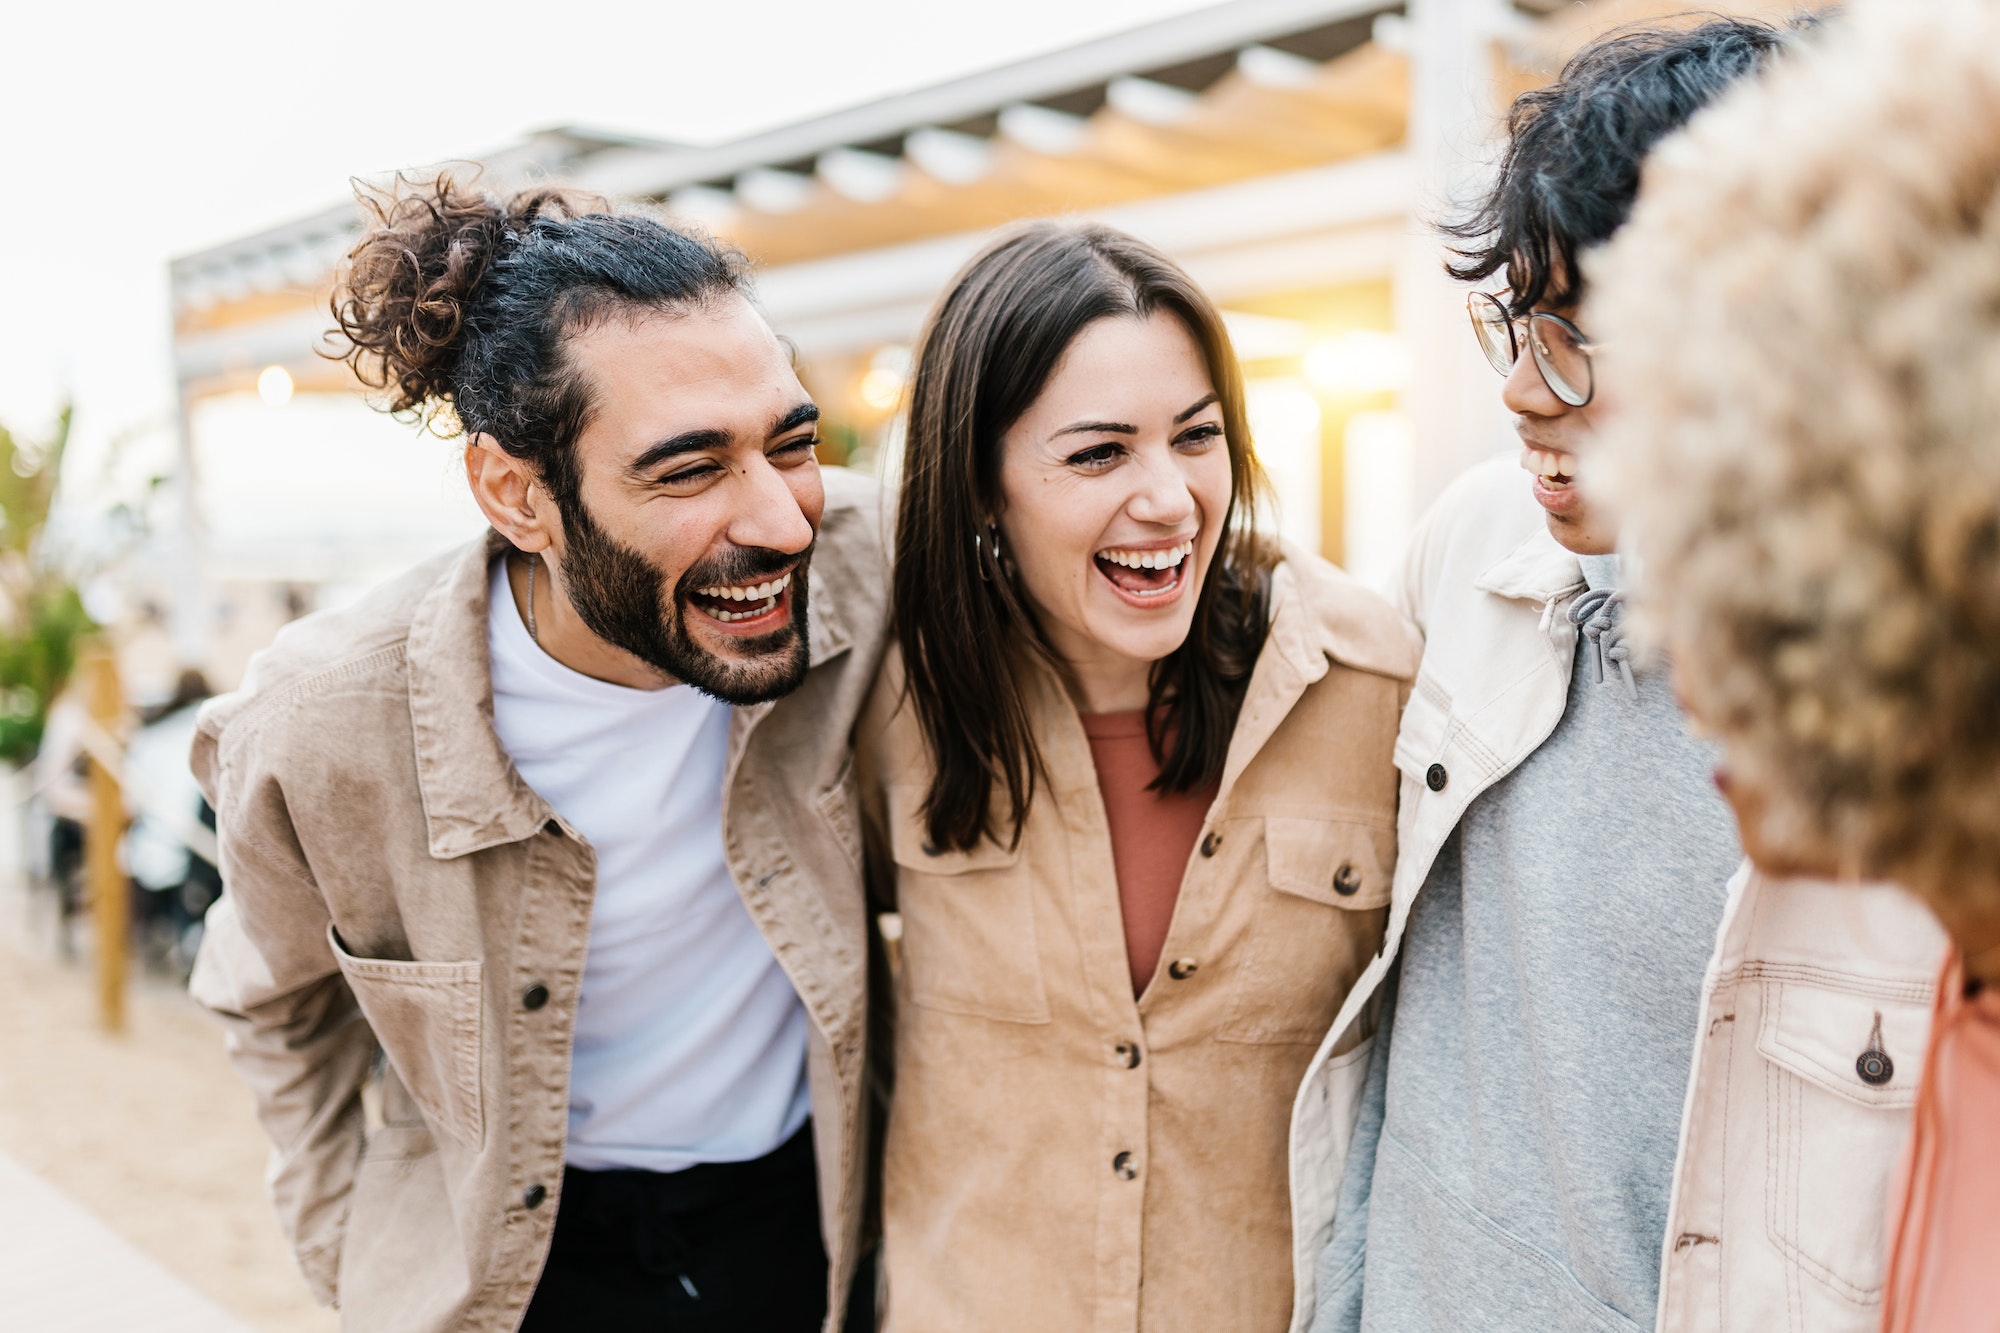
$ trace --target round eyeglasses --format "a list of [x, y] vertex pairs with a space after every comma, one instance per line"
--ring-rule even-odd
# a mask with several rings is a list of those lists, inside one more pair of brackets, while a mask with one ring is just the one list
[[1510, 315], [1502, 293], [1473, 292], [1468, 298], [1467, 307], [1477, 340], [1489, 364], [1503, 376], [1510, 375], [1521, 353], [1523, 340], [1550, 390], [1566, 405], [1576, 408], [1587, 406], [1594, 397], [1593, 348], [1574, 324], [1555, 314], [1539, 311], [1517, 318]]

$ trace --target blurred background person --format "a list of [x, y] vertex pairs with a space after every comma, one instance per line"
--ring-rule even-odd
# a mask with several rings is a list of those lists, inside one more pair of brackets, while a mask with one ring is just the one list
[[890, 1326], [910, 1333], [1081, 1330], [1283, 1333], [1294, 1304], [1287, 1131], [1302, 1071], [1382, 938], [1392, 869], [1396, 776], [1390, 746], [1415, 659], [1414, 636], [1386, 602], [1319, 557], [1268, 541], [1255, 518], [1264, 487], [1245, 419], [1239, 368], [1217, 310], [1186, 274], [1150, 246], [1102, 226], [1039, 224], [997, 241], [959, 273], [932, 314], [918, 349], [897, 528], [894, 604], [897, 643], [858, 735], [873, 845], [903, 929], [883, 1199]]
[[[1767, 870], [1894, 878], [1923, 897], [1950, 935], [1909, 1156], [1889, 1210], [1894, 1232], [1882, 1326], [1889, 1333], [1980, 1333], [2000, 1322], [2000, 855], [2000, 6], [1989, 0], [1859, 3], [1823, 47], [1706, 119], [1657, 156], [1635, 221], [1592, 269], [1598, 291], [1590, 312], [1616, 361], [1620, 396], [1605, 451], [1646, 571], [1646, 601], [1692, 712], [1723, 739], [1728, 757], [1719, 774], [1754, 862]], [[1848, 1172], [1848, 1144], [1836, 1131], [1809, 1143], [1800, 1172]], [[1844, 1047], [1825, 1042], [1820, 1079], [1831, 1087], [1849, 1083]], [[1854, 1077], [1871, 1083], [1882, 1071], [1879, 1042], [1855, 1056]]]
[[51, 892], [58, 949], [64, 958], [75, 956], [73, 922], [84, 904], [83, 876], [86, 832], [93, 810], [87, 763], [83, 748], [84, 732], [92, 723], [78, 690], [65, 690], [49, 705], [43, 729], [28, 769], [33, 783], [29, 824], [35, 835], [29, 863]]
[[122, 846], [125, 867], [139, 893], [136, 900], [140, 925], [149, 935], [158, 960], [185, 980], [198, 950], [206, 912], [221, 894], [221, 878], [216, 866], [215, 817], [188, 764], [199, 707], [213, 693], [201, 671], [191, 669], [181, 672], [172, 695], [147, 712], [125, 747], [123, 788], [130, 822]]

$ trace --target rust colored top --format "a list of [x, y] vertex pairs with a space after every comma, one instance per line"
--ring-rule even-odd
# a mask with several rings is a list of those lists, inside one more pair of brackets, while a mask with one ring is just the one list
[[1948, 958], [1937, 990], [1929, 1056], [1919, 1088], [1910, 1144], [1890, 1215], [1893, 1230], [1883, 1321], [1884, 1333], [1969, 1333], [2000, 1328], [2000, 1274], [1992, 1260], [2000, 1245], [2000, 1138], [1993, 1131], [2000, 1118], [2000, 989], [1968, 987], [1956, 950]]
[[1170, 794], [1147, 790], [1160, 772], [1147, 739], [1144, 709], [1125, 712], [1082, 715], [1080, 719], [1089, 744], [1108, 823], [1133, 994], [1141, 995], [1156, 970], [1187, 865], [1199, 839], [1214, 790]]

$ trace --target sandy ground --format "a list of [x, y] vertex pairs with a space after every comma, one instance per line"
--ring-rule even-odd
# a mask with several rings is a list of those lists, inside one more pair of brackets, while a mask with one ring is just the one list
[[261, 1184], [266, 1148], [248, 1097], [226, 1063], [218, 1027], [169, 981], [135, 977], [129, 996], [129, 1024], [124, 1034], [108, 1035], [97, 1026], [93, 977], [87, 962], [58, 963], [49, 947], [51, 934], [7, 865], [0, 875], [0, 1098], [0, 1149], [67, 1195], [143, 1252], [224, 1308], [266, 1333], [332, 1333], [338, 1318], [314, 1305], [277, 1230]]

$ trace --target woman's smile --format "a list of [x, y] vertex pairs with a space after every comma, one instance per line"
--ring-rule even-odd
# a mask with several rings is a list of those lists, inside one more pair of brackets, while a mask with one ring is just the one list
[[1092, 563], [1112, 592], [1128, 605], [1147, 610], [1163, 609], [1175, 603], [1189, 584], [1194, 562], [1195, 538], [1191, 536], [1164, 543], [1143, 543], [1104, 548], [1095, 553]]

